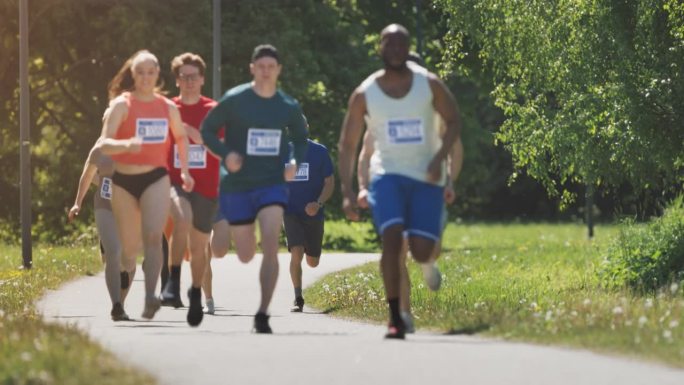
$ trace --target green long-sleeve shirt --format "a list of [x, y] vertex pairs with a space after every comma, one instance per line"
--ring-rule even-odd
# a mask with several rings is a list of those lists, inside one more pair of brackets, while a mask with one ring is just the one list
[[[215, 108], [210, 111], [201, 125], [201, 132], [205, 145], [224, 160], [229, 153], [234, 151], [243, 156], [243, 163], [239, 172], [223, 174], [221, 181], [220, 192], [235, 192], [284, 183], [283, 173], [285, 160], [288, 156], [288, 140], [294, 144], [294, 157], [299, 165], [306, 155], [308, 133], [302, 111], [297, 101], [280, 90], [271, 98], [263, 98], [255, 93], [249, 82], [230, 89], [223, 97]], [[225, 126], [224, 141], [219, 140], [218, 131]]]

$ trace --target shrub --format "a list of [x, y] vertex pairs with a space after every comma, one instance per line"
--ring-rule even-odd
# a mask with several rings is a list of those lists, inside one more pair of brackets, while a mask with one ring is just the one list
[[607, 287], [629, 287], [633, 289], [652, 291], [674, 281], [684, 280], [684, 196], [680, 196], [667, 208], [662, 216], [653, 220], [647, 224], [627, 223], [607, 249], [607, 254], [599, 271], [601, 282]]

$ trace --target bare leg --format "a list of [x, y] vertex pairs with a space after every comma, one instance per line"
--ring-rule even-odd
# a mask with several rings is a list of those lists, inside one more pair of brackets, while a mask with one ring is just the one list
[[291, 278], [294, 288], [302, 288], [302, 268], [301, 264], [303, 260], [304, 254], [304, 248], [301, 246], [295, 246], [291, 247], [290, 274]]
[[117, 230], [121, 244], [121, 267], [122, 271], [126, 272], [128, 277], [128, 282], [122, 282], [121, 297], [121, 302], [123, 303], [130, 289], [136, 269], [136, 257], [140, 251], [141, 235], [141, 226], [140, 211], [137, 199], [124, 189], [117, 185], [113, 185], [112, 196], [112, 212], [116, 222]]
[[261, 234], [261, 248], [263, 253], [263, 257], [260, 272], [261, 294], [261, 302], [259, 308], [259, 313], [266, 313], [269, 305], [270, 304], [277, 280], [279, 267], [277, 258], [278, 254], [278, 240], [283, 220], [283, 207], [274, 205], [268, 206], [260, 210], [257, 216]]

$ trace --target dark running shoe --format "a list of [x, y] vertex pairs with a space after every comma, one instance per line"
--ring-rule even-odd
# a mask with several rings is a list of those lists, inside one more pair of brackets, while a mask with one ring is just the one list
[[305, 301], [304, 301], [303, 297], [296, 297], [294, 301], [294, 305], [291, 309], [291, 312], [302, 312], [303, 310], [304, 305]]
[[405, 328], [403, 327], [398, 327], [390, 324], [388, 328], [388, 332], [385, 334], [384, 338], [387, 339], [399, 339], [404, 340], [405, 338]]
[[113, 321], [129, 321], [130, 319], [128, 315], [125, 312], [123, 308], [122, 304], [118, 302], [114, 304], [110, 313], [111, 317]]
[[184, 307], [184, 306], [180, 297], [180, 282], [176, 281], [172, 279], [169, 279], [160, 297], [162, 307], [163, 306], [173, 307], [176, 308], [180, 308]]
[[191, 287], [188, 291], [189, 305], [189, 309], [187, 315], [187, 321], [189, 325], [195, 327], [199, 325], [202, 321], [203, 317], [203, 309], [201, 301], [201, 288], [194, 289]]
[[254, 332], [260, 334], [271, 334], [272, 330], [269, 324], [269, 316], [263, 313], [256, 313], [254, 320]]

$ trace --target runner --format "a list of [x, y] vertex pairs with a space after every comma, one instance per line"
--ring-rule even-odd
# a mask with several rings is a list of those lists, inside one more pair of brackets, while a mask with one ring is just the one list
[[68, 214], [69, 221], [73, 221], [80, 211], [83, 200], [91, 184], [95, 185], [97, 189], [93, 199], [95, 221], [100, 243], [101, 258], [105, 264], [105, 281], [112, 304], [111, 317], [113, 321], [130, 320], [123, 307], [122, 290], [121, 247], [111, 207], [111, 199], [112, 193], [111, 178], [114, 171], [114, 163], [110, 157], [103, 155], [99, 147], [101, 141], [98, 139], [90, 151], [81, 175], [74, 204]]
[[[267, 312], [278, 276], [278, 239], [283, 219], [283, 210], [287, 202], [287, 188], [284, 181], [294, 178], [297, 164], [301, 164], [306, 153], [307, 141], [307, 130], [300, 106], [296, 101], [277, 88], [277, 81], [282, 68], [277, 50], [272, 45], [260, 45], [254, 49], [250, 65], [253, 81], [236, 87], [227, 92], [217, 107], [212, 110], [202, 124], [202, 133], [205, 143], [211, 151], [221, 156], [228, 172], [222, 179], [220, 187], [220, 209], [231, 226], [231, 233], [238, 257], [242, 262], [247, 263], [254, 257], [256, 251], [255, 220], [259, 225], [263, 257], [260, 271], [261, 301], [254, 319], [254, 330], [258, 333], [272, 333]], [[294, 144], [294, 160], [283, 167], [282, 160], [288, 149], [288, 140]], [[218, 134], [221, 127], [226, 127], [225, 141], [219, 140]]]
[[[357, 202], [359, 207], [365, 209], [369, 208], [368, 201], [368, 193], [369, 183], [372, 178], [369, 174], [370, 159], [374, 151], [374, 138], [368, 129], [364, 134], [362, 147], [359, 156], [357, 171], [359, 190]], [[401, 278], [400, 297], [400, 313], [406, 328], [406, 333], [415, 333], [415, 328], [410, 303], [410, 281], [406, 263], [406, 259], [408, 251], [408, 239], [404, 236], [400, 259], [400, 274]], [[447, 159], [447, 181], [444, 187], [444, 202], [449, 205], [453, 203], [456, 197], [453, 187], [454, 182], [458, 179], [462, 167], [463, 157], [463, 146], [459, 137]], [[441, 275], [434, 265], [440, 254], [442, 240], [441, 236], [433, 251], [429, 263], [420, 264], [424, 278], [429, 288], [434, 291], [438, 290], [441, 285]], [[442, 211], [442, 233], [447, 223], [447, 216], [446, 205]]]
[[145, 276], [145, 306], [141, 317], [152, 319], [160, 306], [160, 301], [155, 295], [155, 289], [160, 275], [162, 260], [162, 231], [168, 215], [170, 200], [168, 192], [170, 185], [167, 168], [167, 159], [170, 148], [169, 127], [178, 145], [184, 191], [192, 191], [194, 181], [188, 170], [187, 141], [178, 110], [173, 102], [158, 94], [156, 86], [159, 76], [159, 66], [157, 58], [148, 51], [139, 51], [128, 60], [112, 80], [109, 87], [110, 95], [124, 92], [113, 100], [110, 114], [106, 117], [103, 128], [101, 149], [103, 153], [112, 157], [115, 171], [112, 177], [112, 208], [122, 246], [122, 263], [129, 276], [129, 285], [135, 272], [138, 245], [142, 239], [144, 254], [143, 269]]
[[180, 91], [180, 95], [172, 99], [178, 108], [186, 130], [190, 134], [189, 161], [190, 173], [195, 181], [194, 191], [188, 192], [183, 190], [178, 150], [179, 146], [174, 145], [174, 151], [169, 153], [168, 164], [171, 186], [171, 216], [173, 220], [173, 229], [170, 239], [169, 278], [161, 295], [162, 305], [177, 307], [183, 307], [180, 297], [180, 279], [181, 265], [185, 251], [189, 247], [192, 276], [192, 287], [188, 290], [189, 306], [187, 321], [192, 326], [198, 326], [203, 318], [201, 299], [201, 288], [206, 266], [206, 250], [217, 208], [219, 159], [208, 153], [199, 136], [198, 128], [206, 115], [217, 103], [201, 94], [206, 66], [202, 58], [194, 53], [184, 53], [172, 59], [171, 68], [176, 78], [176, 84]]
[[[409, 33], [403, 26], [392, 23], [381, 32], [380, 50], [385, 67], [370, 76], [352, 93], [340, 136], [339, 147], [339, 167], [343, 197], [343, 209], [350, 220], [360, 220], [356, 202], [358, 197], [352, 186], [352, 180], [356, 153], [366, 118], [368, 127], [375, 139], [375, 150], [371, 162], [372, 173], [375, 177], [371, 183], [369, 199], [375, 225], [382, 239], [381, 267], [390, 313], [389, 329], [386, 338], [405, 338], [405, 325], [401, 318], [399, 305], [400, 287], [400, 260], [403, 232], [407, 231], [410, 253], [419, 263], [428, 263], [436, 243], [440, 236], [440, 220], [443, 203], [443, 187], [445, 180], [442, 164], [460, 133], [460, 120], [455, 99], [439, 78], [417, 66], [407, 64], [409, 49]], [[440, 114], [447, 128], [442, 139], [434, 120], [435, 112]]]
[[295, 298], [292, 312], [303, 312], [304, 300], [302, 293], [302, 261], [306, 253], [307, 265], [314, 268], [319, 265], [324, 231], [324, 204], [331, 196], [334, 190], [334, 184], [333, 165], [326, 147], [309, 139], [305, 160], [299, 166], [294, 180], [288, 182], [289, 198], [284, 217], [284, 227], [288, 248], [291, 254], [290, 269], [290, 274], [294, 289]]

